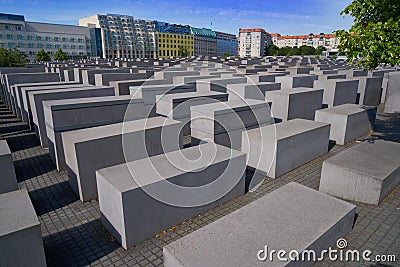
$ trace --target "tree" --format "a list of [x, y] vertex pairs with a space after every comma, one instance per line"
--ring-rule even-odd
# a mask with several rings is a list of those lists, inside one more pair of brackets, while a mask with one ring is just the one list
[[67, 58], [66, 54], [63, 52], [61, 48], [59, 48], [56, 52], [54, 58], [56, 60], [66, 60]]
[[25, 65], [28, 61], [27, 57], [25, 53], [15, 48], [10, 49], [0, 48], [0, 67], [21, 67]]
[[393, 65], [400, 64], [400, 1], [396, 0], [353, 0], [341, 13], [341, 15], [351, 15], [354, 19], [354, 24], [348, 31], [342, 30], [336, 31], [336, 35], [340, 38], [339, 53], [344, 52], [347, 57], [349, 62], [359, 59], [356, 63], [357, 66], [363, 66], [370, 69], [377, 67], [381, 63], [385, 63]]
[[298, 55], [314, 55], [315, 53], [315, 48], [311, 46], [304, 45], [299, 47], [299, 51]]
[[178, 53], [179, 57], [187, 57], [189, 56], [189, 52], [187, 48], [188, 47], [182, 46], [180, 46], [179, 49]]
[[225, 57], [229, 57], [233, 56], [233, 55], [227, 52], [226, 52], [222, 55]]
[[265, 55], [268, 56], [277, 56], [279, 52], [279, 48], [276, 45], [272, 44], [268, 46], [267, 46], [265, 51]]
[[35, 60], [39, 62], [46, 61], [51, 61], [51, 58], [49, 53], [44, 51], [44, 49], [40, 49], [37, 53], [35, 59], [37, 59]]
[[322, 46], [318, 46], [315, 50], [315, 55], [322, 55], [322, 52], [327, 50], [326, 49], [326, 48]]

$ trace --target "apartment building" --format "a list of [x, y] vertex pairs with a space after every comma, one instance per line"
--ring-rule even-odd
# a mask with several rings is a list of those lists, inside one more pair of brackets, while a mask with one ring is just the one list
[[235, 56], [238, 54], [238, 39], [236, 35], [232, 34], [225, 33], [217, 31], [215, 31], [217, 40], [217, 56], [224, 56], [225, 53]]
[[304, 45], [316, 47], [320, 46], [324, 46], [328, 51], [333, 49], [337, 49], [340, 42], [340, 39], [333, 34], [324, 34], [326, 33], [315, 34], [311, 33], [307, 35], [286, 36], [282, 36], [277, 33], [271, 35], [272, 43], [280, 48], [285, 46], [292, 47], [299, 47]]
[[26, 54], [31, 61], [33, 61], [38, 51], [43, 48], [45, 51], [49, 52], [53, 59], [56, 51], [60, 48], [71, 58], [97, 56], [97, 48], [96, 44], [90, 36], [95, 35], [95, 32], [86, 27], [64, 25], [24, 21], [25, 17], [21, 15], [8, 14], [0, 13], [0, 47], [7, 48], [17, 48]]
[[268, 46], [271, 42], [271, 37], [264, 29], [260, 28], [253, 28], [249, 29], [239, 29], [239, 57], [260, 57], [264, 55], [266, 46]]
[[194, 37], [194, 56], [217, 56], [217, 37], [215, 31], [211, 30], [211, 29], [191, 27], [191, 33]]
[[104, 58], [157, 58], [156, 31], [157, 22], [153, 20], [147, 20], [139, 19], [126, 15], [110, 14], [102, 15], [98, 14], [92, 16], [86, 17], [79, 20], [79, 25], [91, 28], [100, 28], [102, 53]]
[[157, 54], [159, 58], [178, 57], [185, 57], [194, 55], [194, 38], [191, 32], [189, 25], [185, 25], [171, 24], [164, 22], [157, 22], [157, 26], [156, 28], [157, 32], [156, 36], [157, 46]]

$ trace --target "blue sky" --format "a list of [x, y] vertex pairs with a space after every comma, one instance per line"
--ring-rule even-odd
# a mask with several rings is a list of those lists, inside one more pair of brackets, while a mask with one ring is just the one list
[[77, 25], [78, 19], [89, 15], [111, 13], [131, 15], [136, 18], [153, 19], [174, 23], [187, 24], [197, 27], [205, 27], [230, 33], [237, 34], [239, 28], [261, 27], [271, 33], [278, 33], [285, 35], [315, 33], [325, 32], [330, 33], [338, 29], [347, 29], [351, 26], [353, 21], [351, 17], [340, 17], [340, 11], [352, 1], [348, 0], [262, 0], [244, 1], [224, 0], [220, 1], [202, 0], [181, 1], [137, 0], [100, 0], [96, 1], [88, 0], [50, 1], [34, 0], [24, 1], [0, 0], [0, 13], [11, 13], [25, 15], [26, 20], [33, 21]]

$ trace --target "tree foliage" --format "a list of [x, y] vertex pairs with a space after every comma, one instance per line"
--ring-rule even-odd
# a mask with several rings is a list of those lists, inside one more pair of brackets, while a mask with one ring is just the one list
[[185, 46], [180, 46], [179, 49], [178, 53], [179, 57], [184, 57], [182, 58], [186, 57], [190, 56], [190, 54], [188, 48]]
[[227, 52], [224, 52], [223, 56], [226, 57], [232, 57], [233, 55]]
[[354, 19], [354, 24], [348, 31], [342, 30], [336, 31], [337, 36], [341, 38], [339, 49], [339, 53], [344, 52], [347, 57], [349, 62], [359, 59], [356, 63], [356, 65], [371, 69], [376, 67], [381, 63], [385, 63], [393, 65], [400, 64], [400, 0], [353, 0], [341, 13], [341, 15], [351, 15]]
[[40, 49], [37, 53], [35, 58], [36, 60], [36, 61], [40, 62], [47, 61], [51, 61], [51, 58], [49, 53], [44, 51], [44, 49]]
[[323, 47], [319, 47], [316, 49], [313, 47], [304, 45], [299, 47], [290, 47], [286, 46], [286, 47], [279, 48], [275, 45], [272, 44], [266, 48], [265, 55], [268, 56], [292, 56], [297, 55], [301, 56], [310, 55], [319, 55], [322, 53], [322, 49], [327, 50]]
[[61, 48], [59, 48], [56, 52], [54, 58], [56, 60], [66, 60], [67, 58], [66, 54], [63, 52]]
[[4, 49], [6, 48], [0, 48], [0, 67], [21, 67], [25, 65], [28, 61], [26, 54], [16, 48]]

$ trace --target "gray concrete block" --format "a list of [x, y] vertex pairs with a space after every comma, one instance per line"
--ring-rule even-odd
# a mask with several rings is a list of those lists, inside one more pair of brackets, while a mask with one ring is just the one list
[[[103, 169], [96, 172], [99, 195], [99, 203], [103, 224], [120, 243], [127, 249], [154, 236], [154, 235], [231, 199], [244, 194], [245, 178], [245, 155], [237, 151], [233, 151], [225, 147], [209, 143], [159, 155]], [[192, 164], [185, 165], [185, 169], [178, 168], [171, 159], [177, 159], [182, 157]], [[229, 169], [229, 179], [221, 178], [223, 174]], [[201, 158], [200, 162], [195, 163], [189, 160]], [[203, 186], [209, 186], [212, 182], [213, 190]], [[171, 187], [171, 183], [181, 187]]]
[[279, 123], [245, 131], [242, 134], [242, 147], [241, 151], [248, 155], [247, 161], [247, 165], [272, 178], [278, 177], [328, 152], [329, 142], [329, 138], [330, 124], [301, 119], [295, 119], [293, 120]]
[[379, 106], [381, 101], [383, 77], [368, 77], [366, 81], [365, 90], [360, 93], [360, 104], [371, 106]]
[[273, 119], [271, 118], [269, 104], [264, 101], [249, 99], [245, 100], [240, 100], [224, 102], [195, 106], [191, 106], [191, 135], [195, 144], [199, 140], [208, 140], [227, 147], [240, 150], [241, 144], [241, 132], [247, 129], [250, 129], [273, 123]]
[[116, 123], [132, 120], [145, 118], [145, 112], [143, 100], [139, 99], [131, 99], [131, 96], [108, 96], [104, 97], [83, 98], [58, 100], [43, 101], [46, 131], [46, 135], [48, 139], [49, 153], [51, 158], [56, 165], [59, 171], [66, 170], [67, 168], [65, 161], [61, 135], [63, 132]]
[[69, 88], [85, 87], [85, 85], [79, 84], [68, 84], [66, 85], [47, 86], [29, 87], [23, 87], [22, 90], [22, 104], [23, 106], [22, 111], [23, 109], [22, 114], [23, 120], [27, 122], [28, 126], [32, 129], [33, 129], [33, 121], [32, 112], [29, 99], [29, 92], [34, 91], [49, 90], [53, 90]]
[[98, 86], [106, 86], [110, 85], [111, 80], [112, 81], [131, 80], [148, 79], [152, 76], [154, 72], [147, 72], [145, 73], [105, 73], [95, 74], [95, 85]]
[[48, 146], [48, 142], [46, 134], [46, 128], [45, 123], [43, 103], [44, 101], [62, 99], [85, 98], [105, 96], [114, 96], [114, 89], [111, 87], [101, 87], [91, 86], [89, 87], [81, 87], [62, 89], [53, 90], [35, 91], [31, 91], [28, 93], [32, 114], [33, 127], [35, 131], [37, 137], [40, 141], [42, 146], [46, 147]]
[[11, 152], [7, 143], [5, 140], [0, 140], [0, 171], [1, 175], [0, 180], [0, 194], [6, 193], [12, 191], [18, 190], [18, 185], [16, 176]]
[[229, 90], [227, 90], [229, 94], [229, 101], [231, 101], [245, 99], [265, 100], [265, 96], [266, 92], [270, 91], [279, 90], [281, 89], [281, 85], [279, 83], [267, 82], [258, 82], [253, 84], [252, 81], [251, 83], [241, 84], [228, 84], [227, 89]]
[[[288, 253], [294, 249], [300, 253], [306, 250], [314, 250], [318, 256], [324, 249], [335, 248], [335, 244], [338, 239], [343, 237], [352, 229], [355, 213], [355, 206], [296, 183], [292, 182], [233, 212], [203, 227], [198, 230], [163, 247], [164, 266], [168, 267], [187, 266], [193, 267], [198, 266], [311, 266], [314, 262], [306, 261], [279, 261], [275, 255], [273, 261], [268, 260], [268, 255], [266, 261], [260, 261], [257, 256], [260, 250], [265, 250], [266, 245], [269, 251], [286, 250], [284, 257], [288, 258]], [[261, 253], [261, 258], [265, 255]]]
[[157, 85], [168, 84], [168, 80], [162, 79], [139, 79], [137, 80], [126, 80], [114, 81], [110, 81], [109, 85], [115, 89], [115, 94], [116, 96], [123, 95], [130, 95], [130, 91], [129, 87], [132, 86], [138, 86], [145, 85], [143, 86], [152, 85]]
[[388, 81], [385, 102], [385, 107], [384, 109], [385, 113], [399, 113], [400, 111], [400, 72], [393, 72], [388, 74]]
[[275, 82], [277, 83], [281, 83], [281, 88], [284, 89], [289, 89], [302, 87], [313, 88], [313, 85], [314, 81], [318, 79], [318, 75], [300, 74], [302, 75], [288, 76], [283, 76], [275, 77]]
[[374, 125], [377, 111], [376, 107], [365, 106], [353, 104], [346, 104], [320, 110], [315, 112], [315, 120], [331, 124], [330, 139], [336, 142], [336, 144], [343, 145], [354, 140], [354, 139], [367, 133], [372, 130]]
[[336, 80], [333, 79], [329, 80], [318, 80], [314, 82], [314, 88], [324, 88], [323, 100], [323, 104], [327, 105], [327, 107], [331, 107], [348, 103], [355, 104], [357, 99], [358, 81], [356, 80], [352, 80], [348, 81], [344, 80]]
[[196, 90], [199, 92], [215, 91], [225, 93], [229, 92], [227, 90], [228, 83], [229, 84], [247, 83], [248, 79], [245, 77], [232, 77], [230, 78], [220, 78], [208, 79], [196, 80]]
[[25, 189], [2, 194], [0, 194], [0, 265], [3, 266], [40, 266], [45, 267], [46, 263], [41, 230], [40, 223], [37, 217], [33, 206], [26, 190]]
[[198, 105], [203, 105], [213, 103], [223, 102], [228, 101], [228, 93], [223, 93], [210, 91], [210, 92], [199, 93], [197, 92], [184, 93], [174, 94], [169, 94], [157, 96], [157, 100], [156, 109], [157, 114], [177, 120], [182, 122], [183, 131], [183, 135], [190, 135], [190, 122], [191, 114], [190, 107]]
[[336, 155], [324, 161], [322, 171], [319, 190], [328, 194], [345, 199], [370, 204], [378, 205], [400, 182], [400, 145], [399, 143], [382, 140], [376, 140], [373, 142], [363, 142]]
[[295, 89], [289, 89], [273, 91], [266, 92], [265, 100], [272, 103], [271, 109], [273, 117], [285, 121], [297, 118], [301, 118], [311, 120], [313, 120], [315, 115], [315, 111], [322, 108], [323, 95], [324, 89], [302, 88], [297, 88]]
[[96, 170], [155, 155], [176, 150], [182, 147], [182, 136], [180, 133], [181, 123], [177, 121], [162, 117], [154, 117], [154, 118], [131, 121], [71, 131], [62, 133], [62, 138], [66, 162], [68, 169], [69, 183], [74, 192], [78, 195], [83, 202], [93, 199], [97, 197], [97, 190], [95, 174]]

